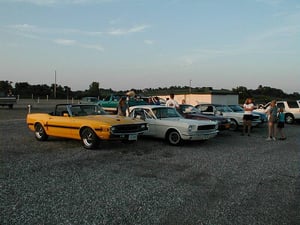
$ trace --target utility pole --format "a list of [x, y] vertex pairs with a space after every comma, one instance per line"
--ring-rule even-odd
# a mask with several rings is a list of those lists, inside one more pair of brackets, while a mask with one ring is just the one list
[[54, 82], [55, 80], [54, 87], [54, 97], [56, 100], [56, 69], [55, 71], [55, 78]]
[[192, 80], [189, 80], [189, 92], [191, 95], [191, 86]]

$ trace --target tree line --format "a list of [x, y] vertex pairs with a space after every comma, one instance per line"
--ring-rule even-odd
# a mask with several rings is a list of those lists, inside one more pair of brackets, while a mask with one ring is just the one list
[[[116, 91], [116, 90], [101, 88], [98, 82], [92, 82], [87, 90], [72, 91], [71, 87], [54, 84], [48, 85], [44, 84], [32, 85], [27, 82], [16, 82], [13, 88], [12, 81], [6, 81], [2, 80], [0, 83], [0, 92], [2, 96], [11, 91], [15, 96], [19, 96], [19, 98], [36, 98], [63, 99], [80, 99], [86, 96], [93, 96], [101, 99], [111, 94], [124, 94], [131, 90], [122, 90]], [[258, 103], [262, 103], [267, 102], [273, 99], [298, 100], [300, 99], [300, 94], [297, 92], [290, 94], [285, 93], [280, 89], [259, 85], [258, 89], [252, 90], [242, 86], [237, 87], [230, 90], [227, 89], [215, 90], [211, 87], [200, 87], [176, 86], [141, 89], [132, 89], [136, 94], [145, 96], [162, 95], [166, 95], [171, 93], [180, 94], [187, 94], [191, 93], [193, 94], [221, 92], [226, 93], [231, 93], [239, 95], [239, 99], [241, 103], [248, 97], [252, 97]]]

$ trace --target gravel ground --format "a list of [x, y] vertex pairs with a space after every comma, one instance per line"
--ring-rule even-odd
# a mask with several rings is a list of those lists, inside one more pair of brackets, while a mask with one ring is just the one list
[[[286, 141], [266, 141], [266, 127], [255, 128], [251, 136], [240, 136], [240, 132], [225, 131], [209, 141], [187, 143], [179, 147], [172, 147], [160, 140], [148, 138], [140, 138], [136, 143], [129, 145], [118, 142], [106, 142], [101, 144], [97, 150], [84, 150], [79, 141], [51, 138], [46, 142], [37, 142], [33, 134], [27, 127], [25, 121], [27, 103], [17, 105], [13, 111], [0, 107], [1, 155], [1, 176], [0, 225], [71, 224], [77, 225], [108, 224], [138, 224], [153, 225], [160, 224], [177, 225], [223, 224], [238, 225], [242, 224], [293, 225], [300, 224], [300, 158], [299, 154], [300, 144], [300, 124], [286, 125], [285, 131], [288, 137]], [[33, 111], [50, 111], [46, 106], [37, 105], [33, 107]]]

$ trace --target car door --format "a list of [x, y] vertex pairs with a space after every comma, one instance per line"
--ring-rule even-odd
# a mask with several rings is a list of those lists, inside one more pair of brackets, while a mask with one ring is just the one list
[[71, 135], [71, 131], [73, 126], [71, 117], [68, 116], [67, 113], [65, 113], [62, 115], [56, 116], [58, 115], [53, 116], [49, 116], [49, 118], [45, 125], [46, 130], [47, 134], [51, 136], [62, 137], [70, 137]]
[[71, 135], [71, 131], [73, 126], [72, 119], [70, 116], [68, 111], [65, 105], [61, 105], [56, 108], [56, 112], [52, 115], [49, 115], [49, 117], [45, 124], [44, 124], [47, 134], [51, 136], [62, 137], [70, 137]]
[[151, 131], [152, 135], [153, 136], [161, 138], [164, 138], [167, 131], [171, 126], [172, 128], [173, 121], [168, 118], [168, 109], [164, 108], [156, 108], [149, 112], [149, 114], [150, 116], [147, 121]]
[[143, 135], [154, 136], [155, 136], [156, 130], [156, 126], [157, 122], [155, 117], [153, 115], [149, 109], [139, 108], [137, 108], [132, 111], [134, 112], [131, 112], [131, 117], [132, 117], [144, 120], [148, 125], [148, 130], [143, 133]]

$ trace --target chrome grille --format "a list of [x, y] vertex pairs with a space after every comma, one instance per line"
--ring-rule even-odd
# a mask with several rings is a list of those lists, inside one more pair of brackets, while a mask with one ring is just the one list
[[215, 125], [205, 125], [201, 126], [198, 126], [198, 130], [210, 130], [215, 129]]
[[117, 125], [112, 127], [112, 129], [111, 129], [113, 134], [122, 133], [134, 133], [143, 131], [147, 130], [147, 128], [146, 124], [128, 124], [124, 125]]

